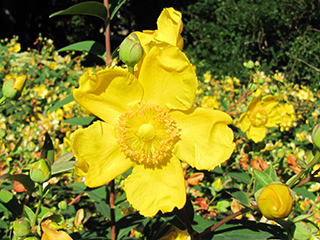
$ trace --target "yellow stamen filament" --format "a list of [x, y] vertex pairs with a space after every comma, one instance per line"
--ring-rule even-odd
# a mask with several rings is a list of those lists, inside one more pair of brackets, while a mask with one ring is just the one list
[[165, 109], [151, 103], [145, 102], [134, 106], [128, 111], [122, 114], [119, 118], [117, 126], [117, 137], [121, 152], [122, 151], [135, 162], [150, 164], [157, 164], [168, 155], [173, 148], [174, 144], [178, 141], [179, 131], [175, 122], [167, 112]]

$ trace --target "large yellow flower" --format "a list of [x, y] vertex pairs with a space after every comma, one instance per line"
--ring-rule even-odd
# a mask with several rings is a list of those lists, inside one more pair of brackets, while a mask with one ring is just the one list
[[267, 127], [274, 127], [282, 121], [281, 116], [276, 107], [279, 103], [278, 99], [273, 96], [269, 95], [260, 99], [260, 97], [255, 97], [249, 104], [246, 112], [241, 115], [240, 118], [236, 124], [243, 132], [246, 132], [248, 138], [253, 140], [256, 143], [261, 141], [265, 138], [267, 131]]
[[79, 88], [74, 90], [73, 94], [76, 101], [82, 106], [102, 120], [95, 122], [87, 128], [76, 130], [72, 142], [74, 154], [78, 163], [75, 168], [78, 174], [85, 177], [85, 184], [90, 187], [97, 187], [107, 183], [133, 167], [132, 173], [124, 180], [124, 187], [128, 200], [143, 216], [153, 216], [159, 211], [170, 212], [176, 207], [181, 210], [186, 201], [186, 194], [184, 178], [180, 160], [184, 161], [198, 169], [211, 170], [229, 158], [234, 148], [233, 133], [227, 125], [233, 121], [226, 113], [216, 110], [192, 107], [197, 87], [197, 78], [192, 66], [186, 57], [177, 46], [164, 42], [150, 40], [147, 53], [138, 69], [134, 75], [121, 67], [108, 68], [95, 73], [85, 73], [79, 80]]

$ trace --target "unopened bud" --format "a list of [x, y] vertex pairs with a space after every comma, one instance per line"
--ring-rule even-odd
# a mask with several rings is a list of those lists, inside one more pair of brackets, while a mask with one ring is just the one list
[[16, 220], [13, 225], [14, 235], [19, 237], [23, 237], [27, 236], [30, 232], [31, 231], [31, 227], [30, 223], [27, 219], [23, 218]]
[[33, 181], [37, 183], [41, 183], [45, 182], [50, 179], [51, 173], [51, 168], [48, 162], [44, 159], [41, 159], [35, 163], [30, 170], [30, 177]]
[[66, 210], [68, 207], [68, 205], [66, 201], [62, 201], [58, 203], [58, 205], [59, 209], [64, 210]]
[[249, 69], [255, 68], [254, 67], [255, 65], [253, 61], [251, 59], [250, 61], [243, 63], [244, 67], [245, 67]]
[[213, 190], [215, 190], [217, 192], [221, 191], [223, 188], [223, 183], [221, 179], [222, 178], [217, 178], [212, 185]]
[[311, 135], [312, 139], [312, 141], [315, 147], [319, 149], [320, 149], [320, 124], [317, 124], [314, 128]]
[[259, 195], [257, 201], [258, 206], [262, 214], [267, 218], [273, 220], [280, 219], [284, 218], [288, 216], [292, 210], [294, 203], [294, 195], [291, 191], [285, 184], [279, 183], [272, 183], [263, 188], [263, 189]]
[[143, 55], [143, 49], [141, 45], [138, 37], [135, 33], [131, 33], [128, 37], [126, 37], [122, 43], [121, 43], [119, 52], [119, 56], [122, 61], [130, 67], [133, 67], [142, 59]]
[[24, 75], [8, 79], [3, 85], [2, 90], [3, 96], [4, 98], [14, 100], [20, 97], [21, 93], [26, 81], [26, 76]]

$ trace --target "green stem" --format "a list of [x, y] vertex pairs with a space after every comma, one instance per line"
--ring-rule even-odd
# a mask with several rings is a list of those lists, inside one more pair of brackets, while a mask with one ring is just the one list
[[42, 184], [37, 185], [39, 186], [39, 196], [38, 205], [33, 219], [31, 227], [34, 227], [36, 224], [37, 219], [40, 212], [41, 207], [43, 198], [43, 189]]
[[0, 105], [3, 105], [6, 99], [7, 98], [3, 96], [0, 100]]
[[130, 73], [134, 74], [134, 66], [129, 66], [128, 64], [128, 69]]

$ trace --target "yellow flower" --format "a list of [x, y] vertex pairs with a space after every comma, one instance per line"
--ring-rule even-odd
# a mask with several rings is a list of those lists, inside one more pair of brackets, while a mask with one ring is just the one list
[[[164, 212], [171, 212], [176, 206], [179, 210], [185, 205], [186, 199], [185, 181], [180, 161], [181, 160], [198, 169], [211, 170], [229, 158], [234, 149], [233, 132], [227, 125], [232, 122], [231, 117], [225, 113], [216, 110], [193, 107], [198, 80], [192, 66], [187, 58], [178, 47], [163, 42], [151, 41], [147, 48], [149, 49], [134, 75], [119, 67], [109, 68], [93, 73], [85, 73], [79, 80], [79, 88], [73, 91], [74, 98], [80, 105], [103, 121], [96, 121], [87, 128], [80, 129], [75, 132], [72, 141], [73, 151], [77, 161], [75, 169], [79, 175], [85, 177], [85, 184], [90, 187], [97, 187], [105, 184], [133, 167], [132, 173], [124, 180], [124, 188], [129, 202], [144, 216], [153, 216], [159, 211]], [[159, 27], [158, 36], [163, 35]], [[168, 18], [169, 24], [173, 21]], [[168, 13], [168, 8], [163, 11]]]
[[181, 230], [178, 228], [174, 226], [172, 226], [166, 234], [158, 240], [190, 240], [191, 238], [187, 231], [188, 230]]
[[181, 51], [183, 47], [183, 39], [181, 35], [180, 35], [183, 29], [183, 24], [181, 18], [181, 13], [177, 11], [172, 8], [165, 8], [161, 13], [159, 17], [157, 22], [158, 30], [145, 30], [142, 32], [134, 32], [136, 33], [145, 52], [148, 50], [144, 48], [152, 41], [156, 41], [168, 43], [168, 44], [179, 47]]
[[264, 97], [260, 101], [260, 97], [255, 97], [249, 104], [246, 112], [241, 115], [240, 118], [236, 124], [243, 132], [246, 132], [248, 138], [253, 140], [256, 143], [261, 141], [265, 138], [267, 131], [267, 127], [274, 127], [281, 122], [281, 115], [275, 107], [279, 104], [278, 99], [273, 96], [269, 95]]
[[204, 75], [203, 75], [205, 80], [204, 81], [205, 83], [209, 83], [211, 81], [212, 75], [211, 76], [210, 72], [207, 71]]
[[9, 47], [9, 51], [11, 52], [15, 52], [18, 53], [21, 49], [21, 44], [20, 43], [16, 43], [11, 47]]
[[287, 103], [285, 104], [280, 104], [277, 106], [278, 110], [278, 111], [281, 115], [281, 118], [282, 120], [280, 124], [280, 130], [283, 131], [287, 131], [292, 127], [294, 122], [296, 120], [294, 106]]
[[201, 103], [201, 107], [208, 108], [219, 109], [220, 105], [220, 103], [218, 101], [216, 96], [204, 96], [202, 99]]

